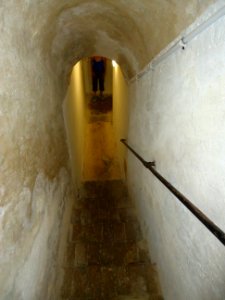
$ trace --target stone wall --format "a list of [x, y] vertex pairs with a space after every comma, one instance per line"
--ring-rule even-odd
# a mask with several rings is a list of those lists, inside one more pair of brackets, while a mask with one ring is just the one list
[[[225, 159], [225, 128], [224, 124], [225, 108], [225, 81], [224, 77], [225, 63], [225, 18], [223, 17], [189, 43], [186, 50], [180, 50], [170, 56], [158, 65], [155, 70], [148, 73], [130, 86], [130, 109], [129, 142], [146, 160], [155, 160], [157, 170], [185, 195], [218, 225], [225, 231], [225, 221], [224, 217], [225, 203], [224, 199], [225, 191], [224, 179], [225, 175], [224, 163]], [[157, 263], [160, 274], [161, 282], [165, 299], [171, 300], [194, 299], [199, 300], [224, 299], [225, 291], [224, 279], [225, 275], [225, 250], [223, 245], [148, 171], [129, 153], [128, 166], [129, 189], [138, 206], [142, 222], [142, 227], [148, 237], [153, 260]]]

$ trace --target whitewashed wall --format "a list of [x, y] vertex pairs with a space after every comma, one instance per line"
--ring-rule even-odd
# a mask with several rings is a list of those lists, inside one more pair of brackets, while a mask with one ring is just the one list
[[[179, 50], [156, 67], [155, 71], [147, 73], [144, 77], [130, 86], [130, 110], [129, 143], [147, 160], [155, 160], [157, 170], [225, 231], [225, 18], [222, 18], [190, 42], [185, 50]], [[128, 161], [128, 181], [130, 192], [138, 207], [144, 230], [147, 234], [153, 260], [157, 263], [159, 271], [164, 296], [166, 300], [181, 300], [185, 299], [200, 300], [225, 300], [225, 248], [168, 190], [130, 154]]]

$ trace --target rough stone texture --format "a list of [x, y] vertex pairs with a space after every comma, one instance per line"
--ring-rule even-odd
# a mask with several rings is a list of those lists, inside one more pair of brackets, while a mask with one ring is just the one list
[[[192, 41], [187, 47], [185, 51], [179, 50], [157, 66], [155, 71], [147, 73], [143, 78], [132, 84], [130, 92], [130, 110], [129, 143], [147, 160], [156, 160], [156, 169], [160, 172], [218, 225], [225, 231], [224, 211], [225, 207], [224, 196], [225, 192], [224, 179], [225, 175], [224, 162], [224, 142], [225, 130], [224, 123], [225, 101], [224, 76], [225, 62], [225, 29], [225, 18], [222, 18]], [[223, 245], [161, 185], [130, 153], [128, 161], [129, 188], [138, 205], [144, 231], [148, 236], [149, 243], [154, 261], [158, 264], [163, 293], [166, 299], [200, 299], [209, 300], [213, 299], [222, 300], [225, 296], [225, 254]]]
[[[90, 182], [86, 182], [83, 187], [81, 199], [77, 203], [73, 212], [71, 220], [71, 231], [68, 237], [67, 251], [65, 256], [64, 267], [64, 280], [61, 293], [56, 299], [65, 300], [75, 299], [84, 300], [108, 300], [112, 299], [117, 300], [135, 299], [138, 300], [163, 299], [160, 292], [155, 266], [151, 264], [146, 243], [142, 236], [135, 212], [133, 204], [128, 197], [126, 188], [121, 180], [113, 181], [109, 181]], [[132, 209], [132, 217], [130, 213]]]

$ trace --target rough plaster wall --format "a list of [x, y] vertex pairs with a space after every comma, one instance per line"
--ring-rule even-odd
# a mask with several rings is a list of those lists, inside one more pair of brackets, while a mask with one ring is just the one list
[[[130, 108], [129, 143], [147, 160], [156, 160], [156, 169], [190, 199], [219, 226], [225, 231], [225, 221], [224, 217], [225, 203], [224, 199], [225, 189], [224, 181], [225, 175], [224, 163], [225, 159], [225, 128], [224, 124], [225, 108], [225, 82], [224, 78], [225, 62], [225, 17], [194, 39], [187, 47], [185, 51], [179, 50], [161, 63], [154, 72], [150, 72], [137, 82], [132, 84], [130, 92], [131, 101]], [[153, 259], [157, 263], [160, 273], [161, 283], [165, 299], [221, 300], [225, 298], [225, 248], [168, 190], [130, 154], [129, 153], [128, 168], [129, 187], [132, 195], [136, 201], [141, 215], [143, 228], [148, 236]]]
[[127, 163], [126, 162], [127, 152], [125, 147], [119, 140], [123, 138], [127, 139], [128, 123], [128, 117], [129, 119], [128, 110], [128, 87], [123, 75], [123, 74], [119, 65], [113, 68], [113, 126], [115, 133], [118, 152], [119, 160], [120, 162], [121, 174], [126, 177], [126, 167]]
[[41, 40], [36, 31], [41, 25], [37, 20], [35, 13], [28, 18], [28, 2], [17, 2], [17, 7], [12, 6], [13, 1], [2, 1], [0, 12], [0, 28], [1, 32], [0, 49], [1, 82], [0, 95], [0, 138], [1, 142], [0, 153], [0, 242], [1, 246], [0, 257], [0, 296], [1, 300], [36, 299], [47, 299], [54, 284], [56, 272], [59, 241], [59, 233], [65, 204], [71, 200], [70, 183], [70, 177], [66, 171], [67, 157], [61, 108], [61, 93], [53, 73], [40, 46]]
[[[29, 237], [25, 240], [23, 245], [17, 245], [21, 250], [15, 249], [14, 255], [11, 259], [10, 266], [16, 273], [16, 277], [12, 285], [14, 287], [9, 287], [6, 299], [56, 299], [56, 297], [52, 298], [56, 290], [55, 282], [61, 274], [62, 258], [59, 261], [59, 247], [64, 241], [63, 233], [61, 229], [61, 221], [63, 218], [64, 211], [67, 206], [71, 207], [74, 199], [72, 193], [67, 187], [72, 183], [67, 179], [68, 175], [65, 170], [62, 170], [57, 178], [52, 181], [47, 180], [43, 174], [38, 175], [33, 192], [32, 199], [33, 205], [32, 209], [33, 215], [29, 223], [24, 217], [23, 209], [27, 210], [26, 205], [30, 199], [26, 196], [18, 205], [18, 209], [21, 216], [23, 216], [25, 225], [18, 227], [23, 230], [23, 235], [29, 234]], [[22, 259], [19, 254], [23, 248]], [[64, 221], [64, 223], [68, 223], [70, 219]], [[61, 249], [61, 256], [63, 253], [64, 249]]]

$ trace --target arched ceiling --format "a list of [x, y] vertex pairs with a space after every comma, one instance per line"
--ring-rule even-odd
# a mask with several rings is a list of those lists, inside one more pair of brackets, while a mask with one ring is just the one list
[[110, 0], [48, 0], [30, 4], [29, 11], [32, 7], [36, 9], [36, 13], [31, 14], [33, 19], [43, 17], [42, 24], [40, 20], [38, 36], [42, 38], [42, 47], [48, 54], [48, 58], [58, 74], [62, 76], [68, 75], [72, 67], [79, 59], [95, 54], [99, 54], [116, 60], [122, 66], [124, 73], [127, 78], [131, 77], [142, 68], [158, 53], [182, 31], [189, 25], [212, 4], [217, 0]]

